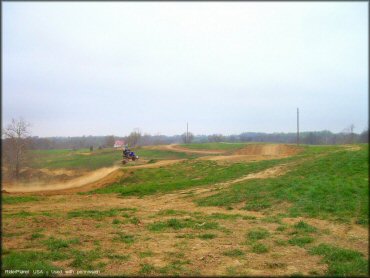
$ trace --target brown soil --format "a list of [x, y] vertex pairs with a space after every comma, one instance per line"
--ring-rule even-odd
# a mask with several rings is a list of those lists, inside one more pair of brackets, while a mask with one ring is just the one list
[[[51, 196], [47, 199], [37, 202], [5, 206], [4, 213], [13, 213], [24, 210], [34, 213], [45, 211], [61, 215], [74, 210], [105, 210], [115, 208], [136, 208], [138, 212], [128, 212], [140, 220], [136, 225], [125, 221], [124, 217], [108, 217], [98, 221], [87, 218], [67, 218], [63, 216], [53, 218], [41, 216], [37, 217], [38, 221], [34, 221], [30, 218], [23, 218], [21, 227], [15, 218], [4, 218], [4, 234], [22, 232], [20, 237], [4, 237], [3, 244], [6, 249], [21, 249], [44, 250], [45, 246], [38, 240], [29, 241], [30, 236], [36, 229], [43, 228], [43, 233], [46, 237], [69, 238], [79, 238], [82, 243], [78, 250], [93, 250], [95, 242], [99, 242], [103, 252], [110, 254], [130, 255], [130, 259], [126, 261], [107, 260], [104, 275], [137, 275], [143, 264], [151, 264], [157, 269], [162, 268], [175, 261], [187, 262], [182, 271], [182, 275], [226, 275], [233, 271], [241, 275], [290, 275], [299, 272], [306, 275], [313, 271], [323, 276], [328, 266], [321, 263], [321, 257], [309, 255], [305, 248], [289, 245], [282, 246], [275, 244], [276, 239], [286, 241], [290, 238], [289, 231], [279, 233], [276, 229], [281, 225], [264, 221], [266, 214], [235, 208], [231, 211], [221, 207], [199, 207], [192, 201], [201, 196], [205, 191], [214, 189], [218, 185], [188, 189], [168, 194], [161, 194], [140, 198], [136, 197], [120, 198], [114, 195], [86, 195]], [[318, 228], [320, 232], [315, 235], [315, 245], [322, 242], [329, 242], [341, 247], [357, 250], [368, 256], [368, 231], [360, 226], [333, 223], [329, 221], [306, 218], [284, 218], [283, 222], [290, 226], [302, 220]], [[160, 232], [153, 232], [147, 229], [151, 223], [172, 218], [186, 218], [195, 213], [208, 217], [215, 213], [229, 214], [245, 216], [255, 216], [255, 220], [241, 219], [215, 219], [227, 232], [220, 230], [196, 230], [187, 228], [178, 230], [171, 229]], [[257, 254], [252, 251], [252, 246], [246, 243], [246, 234], [250, 229], [263, 228], [271, 232], [269, 237], [259, 241], [270, 249], [267, 253]], [[118, 232], [135, 236], [135, 241], [131, 246], [114, 240]], [[160, 211], [170, 209], [183, 211], [186, 215], [175, 216], [171, 215], [167, 216], [159, 215]], [[243, 256], [233, 258], [222, 254], [226, 251], [238, 249], [244, 252]], [[206, 233], [216, 234], [216, 238], [209, 240], [201, 240], [198, 235]], [[71, 260], [57, 262], [60, 267], [69, 268]], [[124, 224], [112, 225], [113, 218], [119, 218]], [[152, 252], [152, 256], [141, 258], [140, 252]], [[265, 171], [265, 173], [255, 174], [261, 178], [273, 175]], [[194, 238], [185, 238], [191, 234]], [[192, 193], [191, 197], [186, 193]]]
[[[82, 174], [77, 171], [73, 170], [61, 169], [49, 170], [51, 169], [44, 169], [24, 168], [20, 173], [20, 179], [21, 183], [27, 181], [27, 185], [29, 183], [40, 183], [42, 180], [44, 183], [48, 183], [63, 182], [75, 178], [80, 175]], [[9, 179], [3, 179], [4, 182], [8, 184], [14, 184], [14, 181], [13, 181]]]
[[235, 154], [238, 155], [247, 155], [268, 156], [278, 156], [282, 157], [287, 156], [291, 156], [299, 153], [303, 149], [296, 146], [284, 144], [252, 144], [248, 145], [244, 148], [236, 151]]
[[200, 154], [222, 154], [226, 152], [227, 151], [219, 150], [202, 150], [192, 149], [186, 148], [176, 144], [173, 144], [169, 145], [165, 145], [149, 146], [143, 147], [147, 149], [165, 150], [169, 150], [173, 151], [189, 153]]

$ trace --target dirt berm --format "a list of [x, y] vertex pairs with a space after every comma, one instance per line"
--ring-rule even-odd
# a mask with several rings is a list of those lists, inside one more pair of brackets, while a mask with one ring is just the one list
[[233, 154], [238, 155], [256, 155], [277, 156], [291, 156], [296, 154], [303, 150], [301, 148], [297, 146], [284, 144], [250, 144], [252, 145], [248, 145], [244, 148], [238, 150]]

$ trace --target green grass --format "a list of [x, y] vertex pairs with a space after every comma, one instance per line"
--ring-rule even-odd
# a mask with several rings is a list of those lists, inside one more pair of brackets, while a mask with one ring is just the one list
[[37, 251], [18, 251], [11, 250], [7, 254], [2, 256], [2, 269], [14, 270], [18, 269], [25, 270], [30, 270], [31, 274], [33, 270], [40, 270], [44, 272], [44, 275], [52, 270], [56, 270], [60, 269], [51, 263], [50, 255], [48, 253]]
[[242, 250], [238, 249], [232, 249], [234, 250], [229, 250], [222, 253], [223, 255], [231, 257], [240, 257], [244, 255], [244, 252]]
[[261, 243], [257, 242], [252, 245], [252, 252], [259, 254], [266, 253], [269, 251], [269, 250], [267, 246]]
[[75, 217], [82, 218], [91, 218], [97, 220], [101, 220], [106, 217], [112, 217], [116, 216], [121, 215], [125, 216], [125, 213], [122, 213], [122, 211], [133, 210], [135, 209], [121, 208], [113, 208], [115, 209], [103, 210], [80, 210], [70, 211], [67, 213], [67, 217], [70, 218], [77, 218]]
[[133, 216], [134, 217], [129, 218], [129, 222], [132, 224], [137, 225], [141, 222], [140, 221], [137, 217]]
[[268, 216], [261, 219], [262, 222], [273, 223], [282, 224], [282, 217], [278, 215], [273, 215], [275, 216]]
[[[122, 151], [113, 149], [109, 149], [95, 150], [91, 153], [88, 149], [81, 149], [74, 151], [65, 149], [63, 150], [34, 150], [30, 151], [30, 160], [32, 168], [39, 168], [56, 169], [60, 168], [69, 169], [77, 169], [94, 170], [99, 168], [112, 166], [116, 162], [120, 161], [122, 158]], [[149, 160], [176, 159], [190, 159], [200, 156], [195, 154], [188, 154], [183, 152], [179, 152], [167, 150], [150, 150], [141, 148], [132, 150], [142, 159]]]
[[33, 233], [31, 236], [31, 240], [32, 240], [45, 237], [45, 235], [38, 233]]
[[303, 221], [299, 221], [298, 223], [293, 226], [296, 231], [298, 232], [309, 233], [313, 233], [317, 232], [317, 228], [314, 227], [308, 224]]
[[286, 230], [287, 228], [287, 226], [285, 225], [281, 225], [277, 227], [276, 230], [277, 231], [281, 232]]
[[53, 218], [59, 217], [62, 215], [59, 213], [45, 211], [37, 212], [39, 213], [34, 212], [30, 212], [22, 210], [14, 213], [4, 213], [1, 215], [5, 218], [21, 218], [34, 217], [35, 222], [42, 221], [42, 220], [37, 219], [38, 216], [55, 217]]
[[160, 221], [152, 223], [148, 225], [148, 229], [151, 231], [157, 232], [162, 231], [168, 229], [178, 230], [186, 228], [197, 229], [219, 229], [220, 227], [218, 223], [216, 222], [210, 222], [199, 220], [195, 220], [190, 218], [182, 219], [172, 218], [165, 221]]
[[96, 264], [94, 264], [94, 261], [102, 257], [102, 253], [100, 249], [97, 249], [89, 251], [83, 251], [75, 249], [74, 249], [70, 251], [73, 258], [72, 263], [71, 261], [70, 266], [76, 268], [86, 270], [92, 270], [97, 269], [100, 267]]
[[115, 241], [119, 241], [127, 244], [131, 244], [134, 243], [135, 239], [133, 235], [131, 235], [119, 232], [120, 233], [116, 233], [117, 235], [113, 240]]
[[[50, 270], [60, 270], [60, 268], [53, 265], [52, 262], [57, 261], [63, 261], [72, 259], [69, 265], [70, 267], [87, 270], [98, 269], [103, 265], [92, 263], [96, 260], [100, 258], [105, 254], [99, 249], [87, 251], [83, 251], [75, 249], [71, 249], [72, 245], [80, 243], [78, 239], [63, 240], [61, 239], [50, 238], [43, 242], [50, 251], [18, 251], [12, 250], [3, 252], [2, 259], [2, 269], [17, 269], [30, 270], [32, 275], [32, 270], [42, 270], [44, 276], [51, 276]], [[120, 257], [121, 261], [124, 257]]]
[[122, 222], [118, 219], [113, 219], [112, 224], [116, 225], [117, 224], [121, 224]]
[[50, 238], [42, 242], [47, 246], [47, 248], [52, 251], [53, 251], [65, 248], [70, 247], [71, 243], [73, 245], [80, 244], [80, 242], [78, 238], [67, 240], [61, 239], [57, 239], [53, 237], [50, 237]]
[[207, 234], [204, 234], [198, 235], [198, 238], [206, 240], [211, 239], [213, 239], [217, 237], [215, 234], [205, 233]]
[[42, 200], [43, 198], [35, 196], [14, 196], [2, 195], [2, 200], [3, 204], [15, 204], [27, 202], [34, 202]]
[[92, 193], [108, 194], [115, 193], [125, 196], [133, 195], [141, 196], [158, 193], [163, 193], [187, 188], [195, 186], [207, 185], [234, 179], [251, 173], [260, 171], [280, 163], [286, 159], [280, 160], [273, 160], [245, 163], [236, 163], [229, 165], [220, 165], [213, 161], [184, 161], [162, 168], [142, 169], [138, 169], [131, 173], [130, 176], [126, 177], [120, 181], [99, 189], [89, 192]]
[[139, 158], [147, 160], [158, 160], [179, 159], [192, 159], [200, 156], [197, 154], [191, 154], [184, 152], [180, 152], [168, 150], [153, 150], [141, 148], [134, 152], [139, 156]]
[[156, 269], [153, 265], [145, 263], [144, 264], [140, 264], [141, 267], [139, 271], [139, 274], [153, 274], [156, 270]]
[[310, 251], [310, 255], [318, 255], [323, 256], [323, 262], [329, 265], [328, 266], [327, 275], [344, 276], [368, 276], [369, 274], [368, 262], [364, 256], [364, 255], [359, 252], [347, 249], [339, 248], [331, 245], [325, 244], [320, 244], [319, 246], [313, 247]]
[[179, 260], [174, 260], [172, 261], [164, 267], [158, 269], [158, 272], [162, 274], [169, 274], [173, 276], [178, 276], [186, 274], [186, 268], [183, 266], [189, 264], [189, 261]]
[[14, 213], [4, 213], [2, 216], [5, 218], [24, 218], [34, 216], [37, 214], [33, 213], [22, 210], [23, 211], [21, 211]]
[[87, 170], [94, 170], [99, 168], [112, 166], [115, 162], [120, 160], [122, 155], [121, 151], [110, 149], [96, 150], [91, 153], [88, 149], [82, 149], [74, 151], [65, 149], [63, 150], [36, 150], [30, 151], [31, 167], [34, 168], [39, 168], [56, 169], [60, 168], [69, 169], [76, 170], [74, 169]]
[[[274, 206], [287, 202], [292, 205], [286, 210], [291, 217], [304, 216], [335, 220], [348, 223], [352, 220], [367, 226], [369, 209], [368, 197], [369, 193], [368, 184], [368, 145], [361, 145], [361, 151], [348, 151], [342, 150], [333, 152], [332, 148], [318, 147], [314, 150], [308, 149], [302, 157], [311, 157], [286, 174], [278, 178], [260, 179], [246, 181], [234, 185], [229, 189], [208, 197], [197, 200], [198, 205], [211, 206], [222, 206], [227, 207], [233, 204], [242, 202], [246, 203], [245, 209], [266, 211], [273, 210]], [[317, 150], [321, 150], [322, 156], [312, 157]]]
[[208, 217], [211, 219], [217, 219], [230, 220], [234, 220], [238, 218], [242, 218], [243, 217], [239, 214], [229, 214], [217, 213], [213, 213]]
[[247, 216], [243, 216], [242, 219], [245, 220], [254, 220], [258, 219], [254, 216], [253, 216], [245, 215]]
[[151, 251], [147, 251], [145, 252], [140, 252], [139, 255], [140, 259], [141, 258], [151, 257], [155, 254]]
[[[106, 149], [96, 150], [90, 153], [89, 149], [79, 149], [74, 151], [69, 149], [55, 150], [30, 150], [28, 159], [31, 168], [37, 169], [44, 168], [53, 170], [54, 169], [86, 170], [95, 170], [104, 167], [109, 167], [120, 161], [122, 158], [122, 151], [110, 148]], [[151, 150], [142, 148], [134, 149], [133, 150], [141, 159], [148, 160], [152, 163], [158, 160], [169, 159], [192, 159], [200, 156], [197, 154], [190, 154], [183, 152], [179, 152], [167, 150]], [[11, 197], [5, 197], [9, 199]]]
[[288, 240], [288, 243], [292, 245], [297, 245], [295, 246], [303, 247], [307, 244], [312, 243], [314, 240], [314, 238], [309, 236], [294, 236], [294, 237]]
[[248, 239], [252, 240], [253, 241], [262, 239], [266, 238], [270, 235], [269, 231], [263, 228], [258, 228], [256, 229], [250, 230], [247, 234]]

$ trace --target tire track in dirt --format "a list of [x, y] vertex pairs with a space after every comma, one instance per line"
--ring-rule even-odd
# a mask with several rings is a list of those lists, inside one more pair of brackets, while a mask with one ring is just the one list
[[199, 186], [195, 188], [192, 188], [184, 190], [177, 190], [175, 194], [170, 193], [165, 195], [172, 195], [174, 199], [179, 198], [183, 198], [183, 194], [189, 194], [190, 192], [198, 197], [204, 197], [207, 195], [212, 194], [216, 191], [229, 187], [234, 184], [245, 181], [253, 179], [264, 179], [277, 177], [283, 175], [289, 171], [289, 167], [292, 166], [292, 162], [291, 164], [282, 164], [263, 170], [259, 172], [251, 173], [247, 175], [234, 179], [229, 180], [225, 182], [222, 182], [210, 185], [203, 186]]

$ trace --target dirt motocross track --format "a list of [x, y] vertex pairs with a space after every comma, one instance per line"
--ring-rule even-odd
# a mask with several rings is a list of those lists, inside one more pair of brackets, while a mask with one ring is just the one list
[[[164, 160], [149, 164], [137, 165], [126, 167], [120, 167], [116, 166], [108, 168], [103, 168], [74, 179], [64, 182], [43, 184], [37, 183], [17, 184], [11, 185], [3, 184], [3, 191], [7, 193], [38, 193], [44, 195], [67, 194], [80, 192], [84, 192], [99, 188], [112, 183], [118, 180], [124, 176], [122, 169], [129, 169], [156, 168], [177, 163], [183, 159], [177, 159], [175, 160]], [[172, 144], [170, 145], [163, 145], [146, 147], [147, 149], [168, 150], [189, 153], [204, 154], [209, 156], [197, 158], [201, 160], [230, 161], [255, 161], [260, 160], [281, 158], [290, 156], [298, 153], [300, 149], [295, 146], [271, 144], [265, 145], [251, 145], [241, 149], [229, 155], [219, 155], [227, 152], [223, 150], [197, 150], [189, 149], [176, 145]], [[217, 156], [211, 156], [212, 153]]]
[[[103, 257], [95, 261], [107, 264], [103, 269], [102, 275], [152, 276], [165, 275], [159, 270], [167, 270], [169, 275], [192, 276], [232, 276], [241, 275], [245, 276], [308, 275], [324, 275], [328, 268], [320, 256], [310, 255], [306, 249], [288, 244], [279, 246], [276, 242], [287, 243], [291, 238], [292, 226], [302, 221], [319, 229], [315, 236], [315, 244], [328, 243], [344, 248], [356, 250], [368, 256], [368, 230], [358, 225], [346, 224], [311, 218], [282, 218], [280, 223], [273, 221], [264, 212], [244, 210], [245, 203], [237, 203], [228, 208], [215, 206], [198, 206], [194, 200], [220, 192], [236, 183], [252, 179], [263, 179], [281, 176], [294, 168], [296, 161], [291, 161], [257, 172], [221, 182], [142, 197], [134, 196], [117, 196], [117, 194], [100, 194], [82, 195], [74, 193], [84, 192], [103, 187], [123, 178], [129, 172], [144, 168], [156, 168], [184, 161], [181, 159], [159, 161], [155, 163], [114, 167], [101, 169], [66, 183], [52, 184], [42, 187], [36, 184], [27, 188], [21, 187], [3, 188], [15, 195], [51, 195], [29, 203], [9, 204], [5, 206], [2, 213], [10, 215], [26, 211], [34, 216], [21, 218], [23, 223], [19, 223], [19, 218], [4, 217], [4, 248], [21, 252], [39, 250], [47, 252], [42, 242], [51, 237], [68, 240], [73, 237], [80, 239], [81, 243], [77, 248], [89, 252], [99, 243], [99, 253]], [[189, 152], [207, 155], [195, 159], [207, 159], [222, 163], [281, 158], [297, 154], [302, 150], [292, 145], [252, 144], [236, 151], [212, 150], [189, 150]], [[187, 228], [154, 232], [149, 229], [150, 225], [174, 218], [180, 220], [197, 216], [201, 218], [198, 228], [208, 221], [216, 221], [223, 228], [207, 230]], [[270, 251], [261, 254], [250, 251], [250, 246], [245, 244], [247, 231], [262, 228], [269, 230], [270, 236], [262, 240]], [[122, 216], [107, 217], [97, 220], [89, 217], [71, 218], [67, 215], [76, 211], [105, 211], [127, 208], [124, 212], [132, 217]], [[77, 269], [71, 266], [72, 256], [52, 263], [63, 269]], [[147, 147], [154, 149], [188, 152], [185, 148], [175, 145]], [[116, 239], [119, 234], [133, 236], [133, 243], [127, 244]], [[224, 255], [225, 251], [231, 251], [242, 250], [245, 255], [236, 257]], [[44, 238], [32, 240], [32, 234], [41, 229]], [[284, 203], [280, 206], [273, 207], [277, 213], [290, 205]], [[203, 240], [199, 236], [213, 234], [213, 239]], [[287, 231], [277, 232], [279, 227], [286, 227]], [[112, 224], [117, 217], [122, 224]], [[216, 215], [232, 217], [215, 219]], [[14, 236], [15, 232], [21, 233], [21, 236]], [[146, 268], [154, 272], [143, 272]], [[176, 214], [166, 214], [162, 212], [171, 212]], [[135, 218], [138, 222], [129, 222]], [[119, 257], [128, 259], [114, 259]], [[303, 159], [316, 159], [311, 157]]]

